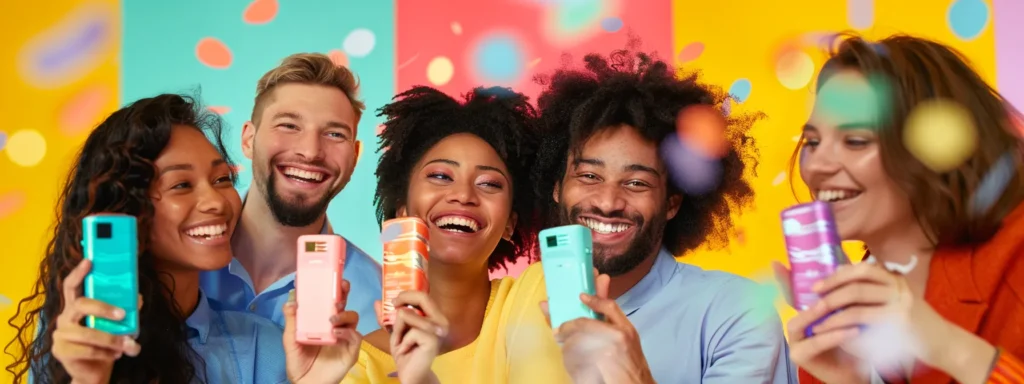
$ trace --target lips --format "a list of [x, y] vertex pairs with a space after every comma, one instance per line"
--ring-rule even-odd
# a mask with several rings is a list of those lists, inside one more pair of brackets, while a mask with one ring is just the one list
[[184, 230], [185, 234], [191, 237], [202, 240], [214, 240], [225, 236], [229, 227], [226, 222], [219, 224], [210, 224], [197, 226]]
[[445, 231], [453, 232], [474, 233], [480, 229], [481, 225], [475, 219], [463, 216], [451, 215], [437, 217], [434, 221], [435, 226]]

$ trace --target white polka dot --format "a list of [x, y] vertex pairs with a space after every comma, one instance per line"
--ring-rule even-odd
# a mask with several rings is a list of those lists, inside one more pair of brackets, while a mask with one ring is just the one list
[[31, 167], [36, 165], [44, 158], [46, 151], [46, 140], [37, 130], [25, 129], [16, 132], [7, 139], [6, 150], [7, 155], [12, 162], [23, 167]]
[[352, 57], [365, 57], [372, 51], [375, 46], [375, 35], [368, 29], [361, 28], [351, 31], [344, 40], [343, 47], [345, 53]]

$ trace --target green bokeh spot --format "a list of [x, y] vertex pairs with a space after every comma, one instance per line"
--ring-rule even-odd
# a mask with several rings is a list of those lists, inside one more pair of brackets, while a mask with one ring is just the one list
[[601, 0], [561, 0], [557, 6], [557, 21], [559, 29], [564, 32], [573, 33], [583, 30], [588, 26], [598, 21], [603, 10], [603, 5]]
[[815, 114], [827, 114], [840, 124], [849, 123], [869, 123], [874, 127], [882, 126], [889, 118], [891, 111], [891, 88], [888, 81], [882, 75], [870, 75], [867, 82], [855, 82], [834, 78], [830, 79], [819, 89], [815, 104]]

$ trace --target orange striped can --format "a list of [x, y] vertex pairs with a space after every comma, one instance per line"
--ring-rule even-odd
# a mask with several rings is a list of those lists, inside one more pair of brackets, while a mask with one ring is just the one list
[[[412, 217], [388, 220], [383, 224], [381, 238], [383, 245], [383, 292], [381, 325], [390, 332], [396, 318], [396, 309], [392, 301], [403, 291], [415, 290], [424, 292], [428, 291], [427, 274], [427, 264], [429, 257], [429, 250], [427, 242], [429, 238], [428, 228], [423, 220]], [[412, 308], [418, 311], [422, 315], [418, 308]]]

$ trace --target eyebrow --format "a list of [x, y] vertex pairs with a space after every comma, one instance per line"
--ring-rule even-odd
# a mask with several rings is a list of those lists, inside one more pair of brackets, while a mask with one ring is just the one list
[[[622, 168], [628, 172], [646, 172], [660, 178], [661, 174], [655, 168], [640, 164], [631, 164]], [[602, 160], [590, 158], [577, 158], [579, 159], [574, 159], [573, 164], [575, 168], [583, 164], [599, 167], [603, 167], [606, 165]]]
[[[280, 112], [275, 114], [271, 119], [274, 120], [285, 118], [302, 121], [302, 118], [297, 113], [291, 112]], [[326, 124], [325, 128], [330, 128], [345, 129], [352, 133], [353, 128], [346, 123], [337, 121], [330, 121]]]
[[[168, 166], [161, 169], [158, 176], [161, 176], [166, 173], [173, 171], [190, 170], [194, 170], [193, 164], [183, 163]], [[211, 162], [211, 166], [214, 167], [227, 163], [224, 159], [216, 159]]]
[[[430, 164], [437, 163], [442, 163], [450, 165], [456, 167], [460, 167], [461, 164], [453, 160], [441, 158], [430, 161], [424, 164], [424, 167]], [[500, 174], [508, 180], [510, 180], [508, 176], [500, 169], [496, 167], [484, 165], [478, 165], [475, 169], [486, 171], [491, 171], [496, 172]]]

